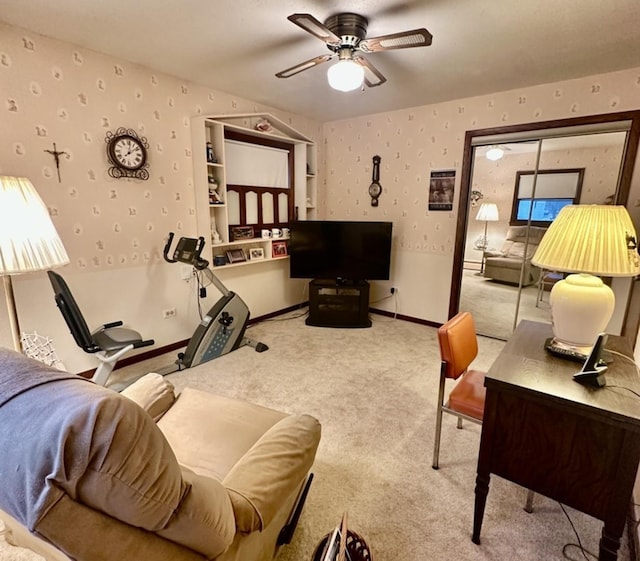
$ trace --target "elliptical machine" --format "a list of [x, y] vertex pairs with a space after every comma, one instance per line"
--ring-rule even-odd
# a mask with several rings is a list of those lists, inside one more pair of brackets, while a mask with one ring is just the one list
[[182, 262], [191, 265], [198, 271], [203, 271], [210, 282], [221, 292], [222, 296], [202, 319], [189, 341], [184, 353], [179, 353], [178, 358], [174, 364], [162, 370], [163, 375], [195, 366], [221, 356], [246, 345], [253, 347], [258, 352], [269, 350], [267, 345], [244, 336], [250, 315], [248, 307], [238, 295], [226, 288], [209, 267], [209, 262], [201, 257], [205, 242], [204, 237], [194, 238], [180, 237], [171, 258], [169, 255], [174, 233], [170, 231], [163, 253], [165, 260], [170, 263]]

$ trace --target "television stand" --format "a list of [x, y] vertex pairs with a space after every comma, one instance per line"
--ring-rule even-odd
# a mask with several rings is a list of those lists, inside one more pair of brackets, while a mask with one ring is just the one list
[[345, 328], [362, 328], [371, 327], [372, 323], [369, 317], [369, 283], [365, 281], [347, 281], [332, 279], [315, 279], [309, 282], [309, 315], [305, 323], [310, 326]]

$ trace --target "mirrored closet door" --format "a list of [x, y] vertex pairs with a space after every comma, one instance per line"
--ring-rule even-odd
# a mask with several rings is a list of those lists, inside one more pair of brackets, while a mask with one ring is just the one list
[[562, 207], [568, 204], [618, 204], [625, 155], [631, 121], [623, 121], [604, 124], [553, 128], [536, 131], [479, 136], [470, 142], [467, 182], [461, 189], [461, 196], [466, 195], [466, 217], [459, 227], [452, 295], [459, 298], [457, 310], [473, 312], [479, 334], [507, 340], [521, 319], [550, 322], [549, 292], [554, 283], [564, 277], [561, 272], [541, 270], [531, 264], [531, 259], [544, 233]]

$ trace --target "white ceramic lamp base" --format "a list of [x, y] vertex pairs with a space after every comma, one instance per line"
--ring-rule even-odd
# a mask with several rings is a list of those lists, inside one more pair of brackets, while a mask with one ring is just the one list
[[566, 346], [575, 348], [584, 354], [588, 354], [596, 341], [598, 334], [605, 330], [613, 313], [615, 302], [614, 294], [610, 287], [604, 284], [601, 279], [592, 275], [582, 274], [570, 274], [563, 280], [556, 283], [552, 289], [550, 296], [553, 330], [556, 342]]

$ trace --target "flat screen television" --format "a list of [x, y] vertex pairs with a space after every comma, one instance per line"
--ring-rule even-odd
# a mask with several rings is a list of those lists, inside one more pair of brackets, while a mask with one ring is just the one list
[[340, 279], [352, 281], [369, 280], [389, 280], [392, 233], [392, 222], [322, 221], [298, 221], [290, 224], [290, 236], [289, 249], [291, 278], [328, 279]]

